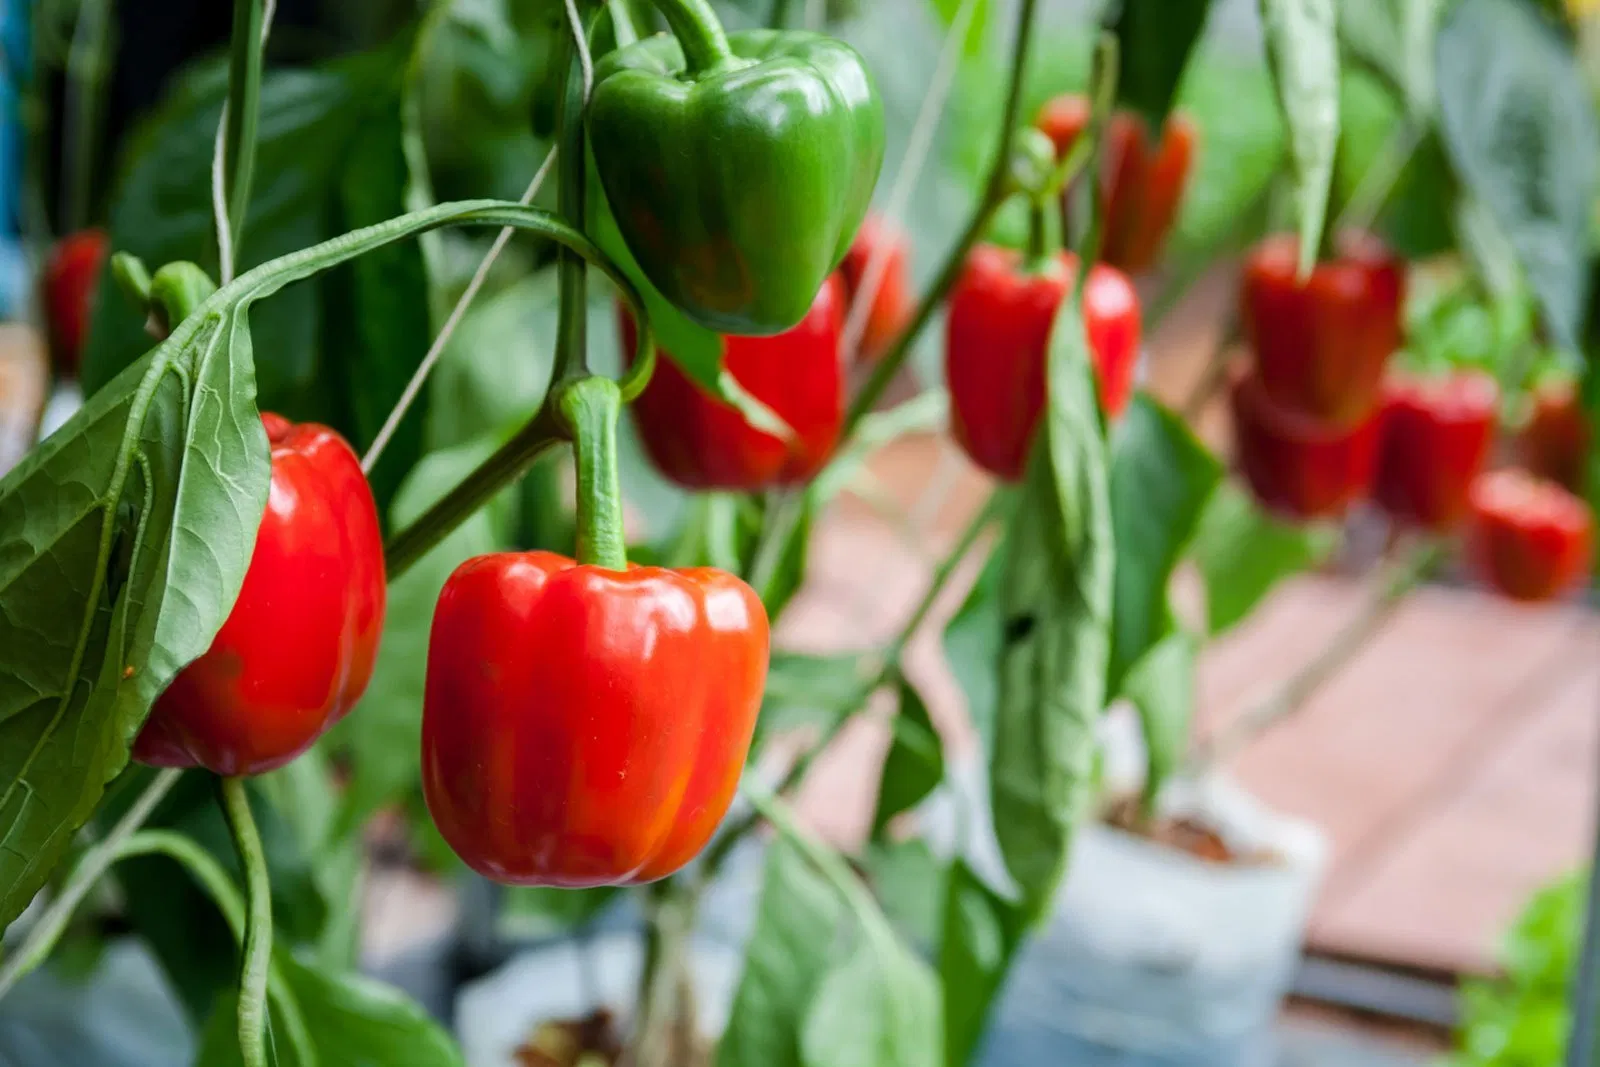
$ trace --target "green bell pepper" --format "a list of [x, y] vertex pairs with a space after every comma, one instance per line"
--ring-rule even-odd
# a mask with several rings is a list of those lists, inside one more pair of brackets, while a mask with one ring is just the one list
[[594, 164], [619, 231], [643, 273], [666, 299], [703, 326], [725, 334], [761, 335], [782, 332], [803, 319], [824, 281], [846, 252], [867, 209], [884, 157], [883, 107], [861, 57], [850, 46], [823, 35], [794, 31], [749, 31], [726, 35], [702, 0], [656, 0], [676, 36], [658, 35], [611, 53], [598, 63], [586, 122]]

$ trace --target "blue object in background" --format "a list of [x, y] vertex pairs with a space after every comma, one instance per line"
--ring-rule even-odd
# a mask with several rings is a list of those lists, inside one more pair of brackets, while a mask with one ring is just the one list
[[19, 221], [24, 140], [21, 111], [24, 87], [31, 67], [31, 47], [30, 32], [31, 0], [0, 0], [0, 319], [9, 320], [22, 317], [28, 305], [29, 273], [21, 245]]

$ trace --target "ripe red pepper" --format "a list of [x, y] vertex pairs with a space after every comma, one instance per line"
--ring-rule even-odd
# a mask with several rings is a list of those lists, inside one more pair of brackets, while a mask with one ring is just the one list
[[1530, 471], [1578, 493], [1583, 491], [1590, 444], [1590, 429], [1576, 384], [1571, 379], [1548, 380], [1533, 389], [1531, 410], [1528, 420], [1516, 438], [1516, 451], [1520, 460]]
[[[1144, 119], [1134, 113], [1120, 112], [1111, 117], [1107, 127], [1102, 179], [1105, 208], [1102, 254], [1103, 261], [1133, 275], [1153, 267], [1177, 215], [1191, 170], [1198, 134], [1193, 122], [1177, 112], [1167, 118], [1159, 144], [1152, 146]], [[1036, 124], [1054, 144], [1059, 159], [1090, 124], [1090, 103], [1081, 93], [1052, 98], [1040, 112]]]
[[868, 265], [881, 248], [887, 247], [883, 272], [866, 320], [859, 347], [862, 360], [871, 361], [882, 355], [908, 324], [914, 309], [908, 270], [908, 241], [903, 232], [878, 215], [868, 214], [839, 268], [847, 299], [847, 307], [853, 304], [864, 283]]
[[[1068, 252], [1052, 257], [1030, 272], [1019, 252], [982, 244], [973, 250], [951, 294], [947, 322], [946, 375], [951, 397], [951, 429], [957, 441], [976, 464], [1003, 480], [1016, 481], [1023, 475], [1031, 443], [1044, 403], [1046, 354], [1051, 328], [1061, 302], [1075, 281], [1078, 260]], [[1140, 343], [1140, 307], [1130, 280], [1116, 269], [1098, 263], [1091, 270], [1083, 293], [1083, 317], [1102, 407], [1114, 418], [1125, 408], [1131, 396]]]
[[1295, 520], [1335, 517], [1366, 494], [1371, 483], [1377, 450], [1378, 420], [1375, 414], [1351, 427], [1323, 423], [1273, 405], [1255, 374], [1236, 377], [1232, 390], [1235, 442], [1238, 464], [1257, 499], [1268, 509]]
[[1553, 482], [1540, 479], [1524, 470], [1509, 469], [1486, 473], [1478, 478], [1471, 489], [1471, 516], [1467, 536], [1467, 555], [1479, 574], [1492, 588], [1513, 599], [1531, 602], [1552, 599], [1578, 583], [1588, 571], [1592, 549], [1593, 518], [1583, 501]]
[[158, 766], [201, 766], [223, 776], [264, 774], [293, 760], [353, 707], [371, 679], [384, 618], [386, 598], [382, 537], [373, 496], [354, 452], [333, 430], [314, 424], [292, 424], [278, 415], [262, 414], [272, 454], [271, 488], [250, 563], [238, 598], [209, 650], [181, 672], [159, 699], [132, 749], [135, 759]]
[[583, 565], [549, 552], [497, 553], [466, 561], [447, 581], [434, 614], [423, 720], [423, 778], [429, 810], [445, 839], [468, 865], [491, 879], [512, 884], [575, 887], [648, 882], [675, 872], [704, 847], [732, 801], [751, 739], [765, 681], [769, 636], [766, 612], [751, 588], [733, 576], [713, 569], [609, 568]]
[[1494, 377], [1482, 372], [1468, 371], [1426, 378], [1392, 374], [1385, 381], [1373, 497], [1394, 519], [1441, 533], [1453, 529], [1468, 515], [1469, 488], [1486, 463], [1495, 425], [1499, 392]]
[[1402, 343], [1401, 317], [1404, 289], [1403, 267], [1375, 236], [1347, 233], [1338, 240], [1339, 257], [1319, 262], [1302, 285], [1296, 278], [1298, 242], [1294, 235], [1276, 235], [1261, 241], [1245, 262], [1242, 289], [1242, 322], [1255, 358], [1262, 386], [1278, 407], [1321, 420], [1348, 425], [1365, 419], [1378, 402], [1385, 364]]
[[97, 282], [108, 252], [109, 242], [103, 231], [91, 229], [77, 232], [62, 239], [54, 248], [44, 270], [43, 294], [51, 351], [58, 375], [75, 377], [79, 367]]
[[[844, 371], [840, 349], [844, 310], [843, 288], [835, 274], [822, 286], [805, 318], [792, 329], [770, 337], [729, 336], [724, 338], [724, 367], [745, 390], [783, 419], [796, 435], [791, 443], [751, 426], [738, 411], [705, 393], [667, 358], [659, 360], [650, 382], [632, 406], [644, 447], [657, 467], [668, 479], [691, 489], [752, 490], [807, 482], [827, 463], [837, 442], [844, 416]], [[633, 321], [619, 305], [622, 344], [631, 359], [636, 337]]]

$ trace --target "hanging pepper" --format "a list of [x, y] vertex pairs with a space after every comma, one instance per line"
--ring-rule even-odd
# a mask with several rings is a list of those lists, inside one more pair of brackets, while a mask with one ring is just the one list
[[[1198, 134], [1192, 121], [1178, 112], [1167, 118], [1159, 143], [1153, 146], [1142, 117], [1125, 111], [1112, 115], [1106, 127], [1102, 184], [1105, 206], [1101, 255], [1105, 263], [1134, 275], [1154, 267], [1180, 207], [1192, 165]], [[1051, 99], [1040, 112], [1035, 125], [1053, 141], [1058, 158], [1064, 155], [1089, 126], [1091, 102], [1082, 94], [1068, 94]]]
[[1338, 257], [1318, 262], [1303, 283], [1297, 279], [1298, 240], [1290, 234], [1265, 238], [1248, 257], [1244, 270], [1241, 313], [1245, 334], [1252, 347], [1262, 387], [1277, 407], [1320, 420], [1348, 425], [1365, 420], [1378, 403], [1385, 364], [1401, 343], [1401, 314], [1404, 291], [1404, 269], [1375, 236], [1347, 233], [1338, 240]]
[[558, 408], [573, 437], [578, 479], [578, 562], [547, 552], [496, 553], [467, 560], [446, 580], [432, 624], [423, 718], [422, 767], [426, 801], [441, 834], [468, 866], [494, 880], [511, 884], [571, 887], [642, 883], [674, 873], [702, 849], [726, 812], [742, 772], [764, 687], [769, 639], [766, 611], [752, 589], [730, 574], [705, 567], [678, 571], [625, 563], [615, 439], [620, 393], [607, 379], [587, 378], [560, 387]]
[[1494, 589], [1512, 599], [1532, 602], [1552, 599], [1578, 584], [1588, 572], [1593, 544], [1593, 517], [1584, 502], [1555, 483], [1540, 479], [1525, 471], [1510, 469], [1487, 473], [1478, 478], [1471, 489], [1471, 515], [1467, 533], [1467, 556], [1480, 576]]
[[44, 270], [42, 293], [52, 359], [58, 375], [69, 378], [77, 375], [86, 338], [98, 280], [109, 249], [109, 240], [103, 231], [92, 229], [77, 232], [62, 239], [54, 248]]
[[1583, 492], [1591, 438], [1589, 424], [1576, 383], [1572, 378], [1563, 376], [1541, 382], [1531, 391], [1531, 412], [1515, 440], [1515, 449], [1520, 460], [1530, 471], [1578, 493]]
[[1423, 377], [1395, 373], [1386, 378], [1379, 433], [1378, 457], [1373, 490], [1373, 497], [1395, 520], [1442, 533], [1456, 527], [1467, 515], [1470, 486], [1487, 461], [1496, 420], [1499, 390], [1493, 377], [1483, 372], [1463, 371], [1444, 376]]
[[[1046, 353], [1057, 310], [1076, 278], [1078, 259], [1068, 252], [1029, 261], [1019, 252], [982, 244], [972, 251], [950, 297], [946, 334], [946, 377], [951, 397], [951, 432], [974, 463], [1005, 481], [1018, 481], [1023, 475], [1031, 442], [1044, 405]], [[1098, 263], [1092, 267], [1083, 292], [1083, 319], [1102, 406], [1110, 417], [1120, 414], [1130, 400], [1140, 344], [1140, 311], [1137, 296], [1128, 278], [1115, 269]]]
[[[830, 459], [841, 431], [844, 412], [844, 377], [840, 347], [845, 305], [842, 286], [835, 275], [820, 288], [807, 315], [794, 328], [772, 337], [724, 337], [724, 368], [746, 392], [772, 410], [795, 434], [790, 442], [750, 425], [740, 412], [705, 393], [667, 357], [660, 360], [650, 381], [632, 407], [640, 436], [653, 463], [669, 480], [691, 489], [753, 490], [809, 482]], [[625, 351], [632, 354], [637, 344], [633, 321], [619, 304], [620, 330]]]
[[278, 415], [262, 414], [271, 450], [271, 489], [240, 595], [208, 651], [183, 670], [159, 699], [133, 746], [134, 759], [158, 766], [200, 766], [223, 776], [264, 774], [293, 760], [353, 707], [371, 679], [383, 624], [386, 599], [382, 537], [373, 496], [353, 451], [333, 430], [314, 424], [292, 424]]
[[884, 262], [879, 284], [868, 312], [859, 344], [859, 353], [863, 360], [872, 361], [882, 355], [909, 323], [914, 310], [908, 266], [908, 242], [904, 233], [881, 217], [869, 213], [840, 265], [839, 273], [844, 283], [848, 306], [853, 306], [865, 283], [868, 266], [875, 256], [882, 254]]
[[1378, 420], [1374, 414], [1350, 427], [1324, 423], [1274, 405], [1256, 376], [1249, 374], [1236, 377], [1231, 393], [1237, 463], [1258, 501], [1267, 509], [1297, 521], [1341, 516], [1349, 505], [1364, 497], [1370, 487], [1376, 458]]
[[865, 214], [883, 161], [883, 107], [860, 55], [843, 42], [810, 32], [757, 30], [726, 35], [705, 0], [657, 0], [675, 36], [655, 36], [611, 53], [597, 64], [587, 123], [596, 170], [621, 234], [644, 274], [666, 299], [705, 327], [726, 334], [769, 335], [791, 328], [805, 316], [820, 286], [843, 258]]

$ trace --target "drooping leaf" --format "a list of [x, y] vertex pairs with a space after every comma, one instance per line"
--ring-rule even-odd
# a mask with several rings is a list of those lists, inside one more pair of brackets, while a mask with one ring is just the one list
[[1248, 493], [1233, 482], [1225, 482], [1213, 496], [1194, 538], [1193, 555], [1202, 572], [1206, 588], [1209, 634], [1214, 638], [1243, 620], [1278, 582], [1321, 561], [1335, 548], [1338, 532], [1322, 525], [1290, 525], [1263, 511]]
[[937, 1067], [942, 1062], [943, 1042], [939, 985], [930, 967], [890, 933], [886, 925], [876, 934], [863, 931], [847, 958], [825, 976], [807, 1015], [802, 1036], [803, 1067]]
[[981, 750], [986, 756], [992, 752], [998, 703], [998, 676], [1002, 638], [999, 592], [1004, 553], [996, 548], [991, 554], [965, 601], [945, 629], [942, 642], [945, 656], [966, 699], [968, 717], [979, 739]]
[[756, 923], [746, 951], [744, 970], [734, 1000], [728, 1027], [718, 1046], [717, 1067], [801, 1067], [801, 1034], [809, 1007], [833, 959], [846, 909], [839, 896], [787, 838], [779, 837], [769, 849]]
[[1047, 406], [1006, 543], [1000, 591], [1002, 627], [997, 721], [990, 773], [994, 827], [1008, 870], [1021, 891], [1025, 910], [1035, 918], [1046, 911], [1064, 868], [1077, 823], [1087, 808], [1095, 747], [1095, 725], [1105, 705], [1113, 594], [1113, 543], [1107, 450], [1094, 392], [1081, 316], [1076, 299], [1066, 301], [1053, 326], [1047, 360]]
[[876, 669], [878, 657], [864, 653], [813, 654], [774, 650], [771, 656], [766, 687], [751, 752], [758, 753], [765, 742], [777, 733], [809, 727], [825, 731], [858, 709], [865, 698], [865, 687], [870, 681], [869, 672]]
[[1112, 15], [1109, 27], [1117, 36], [1119, 61], [1118, 102], [1141, 113], [1155, 136], [1159, 136], [1192, 52], [1204, 30], [1212, 0], [1121, 0], [1120, 4], [1107, 9]]
[[1482, 204], [1509, 243], [1540, 304], [1550, 334], [1564, 347], [1576, 349], [1586, 301], [1590, 221], [1600, 160], [1600, 139], [1593, 98], [1573, 52], [1557, 31], [1527, 5], [1513, 0], [1460, 0], [1446, 13], [1435, 43], [1441, 133], [1464, 187]]
[[1194, 699], [1197, 648], [1195, 640], [1187, 633], [1169, 623], [1168, 633], [1149, 648], [1135, 664], [1126, 679], [1124, 692], [1139, 714], [1146, 748], [1146, 778], [1144, 789], [1147, 805], [1153, 802], [1168, 779], [1181, 763], [1188, 746]]
[[873, 822], [874, 833], [881, 832], [895, 816], [916, 806], [938, 786], [944, 775], [944, 757], [942, 741], [929, 716], [925, 703], [911, 682], [902, 679], [898, 692], [899, 710], [893, 722], [893, 737], [884, 765]]
[[1335, 0], [1259, 0], [1268, 56], [1280, 107], [1289, 131], [1289, 145], [1295, 180], [1301, 273], [1307, 272], [1317, 256], [1325, 224], [1339, 136], [1339, 62]]
[[1197, 440], [1182, 420], [1144, 394], [1136, 395], [1113, 438], [1110, 483], [1113, 531], [1117, 550], [1111, 660], [1107, 692], [1116, 695], [1126, 674], [1161, 636], [1170, 577], [1223, 473], [1220, 461]]
[[92, 396], [84, 408], [0, 482], [0, 842], [0, 927], [21, 913], [128, 758], [129, 746], [156, 699], [180, 669], [207, 649], [239, 593], [266, 500], [270, 468], [266, 438], [256, 408], [246, 300], [213, 297], [164, 342]]
[[926, 841], [918, 837], [909, 837], [903, 840], [870, 842], [863, 858], [864, 874], [892, 926], [914, 946], [936, 949], [942, 935], [943, 913], [950, 863], [935, 854]]
[[945, 1067], [968, 1067], [983, 1034], [994, 999], [999, 991], [1027, 927], [1027, 918], [1022, 908], [994, 893], [962, 860], [955, 861], [950, 872], [944, 908], [942, 941], [939, 956], [939, 972], [945, 993]]

